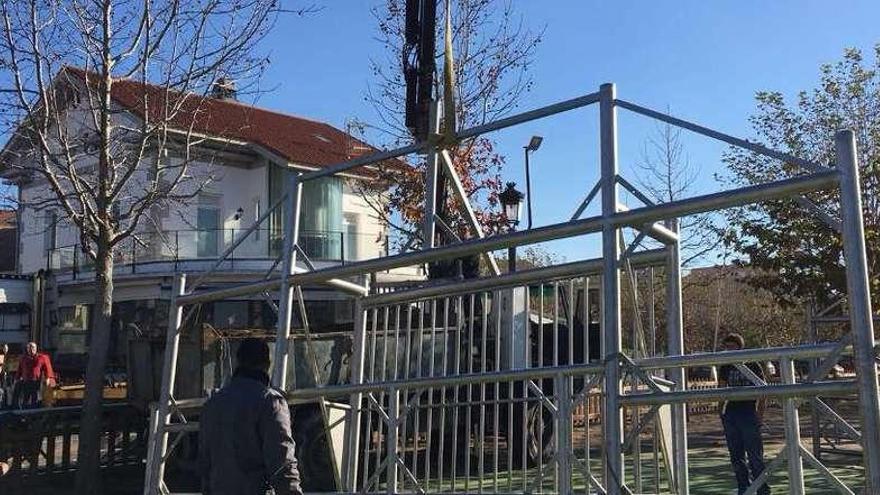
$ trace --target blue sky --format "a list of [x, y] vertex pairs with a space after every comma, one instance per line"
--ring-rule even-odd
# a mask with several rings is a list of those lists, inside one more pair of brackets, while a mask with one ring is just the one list
[[[778, 90], [790, 96], [816, 85], [819, 64], [839, 60], [845, 47], [858, 47], [868, 52], [880, 39], [880, 3], [876, 0], [829, 1], [803, 0], [767, 1], [750, 0], [653, 2], [643, 1], [563, 1], [511, 0], [527, 26], [546, 30], [531, 69], [536, 84], [520, 105], [521, 111], [595, 91], [602, 82], [616, 82], [619, 97], [683, 117], [738, 136], [749, 137], [748, 117], [754, 110], [754, 93], [759, 90]], [[259, 97], [258, 105], [321, 120], [344, 128], [345, 119], [376, 120], [372, 109], [363, 99], [371, 80], [369, 59], [388, 56], [375, 38], [376, 23], [369, 10], [382, 0], [315, 0], [324, 9], [310, 17], [284, 17], [260, 48], [268, 52], [272, 63], [260, 85], [270, 90]], [[593, 109], [585, 109], [492, 134], [507, 160], [502, 176], [524, 186], [522, 147], [534, 133], [545, 136], [543, 147], [532, 156], [535, 225], [565, 221], [598, 177], [597, 112]], [[704, 138], [684, 134], [684, 143], [689, 162], [700, 170], [694, 193], [720, 189], [713, 176], [724, 171], [719, 158], [725, 147]], [[620, 150], [621, 174], [636, 180], [633, 164], [641, 159], [643, 145], [656, 126], [643, 118], [620, 111]], [[555, 243], [547, 248], [571, 260], [597, 255], [598, 239], [587, 238]]]
[[[748, 117], [754, 110], [754, 93], [759, 90], [778, 90], [790, 96], [816, 85], [819, 64], [839, 60], [845, 47], [858, 47], [868, 52], [880, 39], [880, 1], [690, 1], [672, 2], [514, 1], [526, 24], [546, 31], [532, 68], [536, 85], [520, 106], [524, 110], [595, 91], [602, 82], [616, 82], [619, 97], [671, 113], [740, 136], [749, 137]], [[375, 22], [368, 10], [378, 2], [326, 1], [323, 10], [310, 18], [284, 18], [264, 45], [271, 50], [272, 65], [262, 85], [276, 89], [260, 98], [259, 104], [343, 126], [347, 118], [373, 119], [375, 114], [362, 97], [371, 81], [368, 60], [385, 55], [374, 37]], [[596, 111], [587, 109], [494, 134], [500, 149], [508, 158], [503, 177], [523, 185], [522, 147], [533, 133], [545, 136], [544, 146], [533, 155], [533, 193], [536, 225], [565, 221], [597, 178]], [[683, 140], [689, 160], [700, 172], [694, 193], [720, 189], [713, 177], [724, 170], [719, 158], [724, 147], [701, 137], [687, 135]], [[655, 126], [643, 118], [620, 113], [620, 153], [622, 174], [633, 177], [632, 165], [641, 159], [644, 142]], [[590, 238], [552, 244], [549, 248], [570, 260], [597, 255], [597, 242]]]

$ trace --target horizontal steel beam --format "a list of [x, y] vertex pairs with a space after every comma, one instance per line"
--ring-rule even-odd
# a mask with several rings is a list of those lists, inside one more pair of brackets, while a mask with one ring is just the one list
[[674, 392], [622, 395], [620, 399], [621, 405], [638, 406], [661, 404], [670, 404], [690, 402], [703, 402], [721, 400], [740, 401], [768, 397], [784, 398], [788, 397], [848, 395], [857, 392], [857, 386], [854, 380], [831, 381], [806, 384], [786, 384], [744, 387], [724, 387], [715, 389], [689, 390]]
[[[589, 374], [600, 374], [605, 366], [601, 364], [584, 364], [579, 365], [524, 369], [484, 373], [465, 374], [449, 377], [437, 377], [363, 384], [359, 385], [345, 385], [298, 390], [288, 393], [288, 397], [301, 399], [325, 396], [340, 396], [355, 393], [363, 393], [381, 391], [391, 388], [402, 390], [415, 388], [452, 386], [529, 379], [547, 378], [562, 374], [568, 376], [581, 376]], [[713, 364], [728, 364], [757, 361], [785, 356], [794, 359], [820, 356], [836, 347], [833, 343], [763, 349], [748, 349], [733, 351], [638, 359], [633, 362], [641, 369], [702, 366]]]
[[421, 151], [429, 146], [428, 142], [423, 141], [391, 150], [374, 153], [343, 162], [324, 168], [303, 174], [299, 179], [304, 182], [342, 173], [355, 168], [371, 165], [383, 161], [390, 160]]
[[[177, 298], [178, 304], [182, 306], [248, 295], [257, 294], [278, 289], [280, 285], [281, 277], [252, 283], [237, 285], [230, 287], [189, 294]], [[370, 292], [366, 287], [349, 281], [333, 277], [329, 278], [321, 277], [313, 283], [327, 285], [355, 296], [365, 296]], [[293, 277], [315, 272], [296, 267], [295, 275], [290, 275]]]
[[[598, 102], [598, 92], [586, 95], [525, 112], [458, 132], [456, 136], [457, 141], [498, 130], [583, 107]], [[305, 173], [301, 176], [301, 181], [308, 181], [345, 172], [354, 168], [370, 165], [379, 162], [398, 158], [410, 154], [420, 152], [436, 144], [429, 141], [423, 141], [396, 149], [374, 153], [354, 159], [339, 163], [313, 172]]]
[[[41, 417], [66, 415], [68, 412], [72, 416], [79, 416], [82, 411], [82, 406], [76, 405], [74, 406], [66, 406], [48, 407], [37, 409], [25, 409], [19, 410], [13, 409], [3, 412], [7, 415], [19, 417]], [[135, 408], [130, 403], [109, 403], [102, 405], [103, 410], [114, 409], [122, 409]]]
[[[591, 275], [600, 273], [602, 269], [603, 258], [593, 259], [503, 274], [499, 276], [486, 277], [440, 284], [364, 297], [361, 302], [365, 307], [395, 304], [454, 294], [462, 294], [527, 285], [534, 282], [554, 280], [586, 275]], [[666, 251], [661, 249], [635, 253], [630, 259], [634, 267], [640, 267], [661, 264], [666, 261]]]
[[[379, 272], [401, 267], [414, 266], [445, 259], [451, 259], [510, 247], [575, 236], [598, 231], [601, 227], [601, 218], [595, 217], [577, 221], [551, 225], [478, 239], [470, 239], [456, 244], [446, 245], [430, 249], [409, 252], [342, 265], [293, 276], [297, 281], [291, 281], [291, 285], [315, 283], [331, 278], [344, 278], [362, 274]], [[248, 284], [185, 296], [178, 298], [179, 304], [191, 304], [222, 299], [277, 289], [280, 285], [280, 277], [266, 281]]]
[[729, 351], [698, 353], [673, 356], [649, 357], [636, 360], [636, 364], [643, 369], [662, 369], [674, 367], [690, 367], [719, 365], [776, 360], [786, 357], [794, 359], [805, 359], [823, 357], [836, 350], [839, 345], [835, 342], [779, 347], [735, 350]]
[[[560, 375], [579, 377], [601, 374], [605, 367], [597, 364], [578, 365], [541, 368], [529, 368], [494, 372], [466, 374], [442, 377], [431, 377], [402, 380], [316, 387], [291, 391], [286, 394], [289, 403], [305, 403], [318, 398], [347, 397], [353, 394], [363, 394], [386, 391], [390, 389], [401, 391], [480, 384], [549, 378]], [[176, 400], [177, 408], [190, 409], [200, 407], [207, 399], [201, 398]]]
[[[671, 244], [679, 241], [679, 234], [672, 231], [660, 222], [650, 222], [643, 225], [629, 225], [632, 227], [646, 234], [655, 240], [665, 244]], [[618, 212], [627, 212], [631, 210], [626, 204], [618, 203], [617, 208]]]
[[456, 136], [459, 140], [473, 137], [490, 132], [513, 126], [530, 121], [539, 119], [583, 107], [599, 102], [599, 93], [596, 92], [526, 112], [458, 132]]
[[[571, 221], [479, 239], [474, 239], [455, 244], [341, 265], [290, 276], [290, 285], [303, 285], [348, 277], [476, 254], [494, 250], [599, 232], [605, 221], [600, 215], [579, 220]], [[803, 176], [665, 203], [618, 213], [606, 220], [618, 226], [643, 225], [654, 221], [744, 205], [764, 200], [780, 199], [793, 195], [825, 188], [837, 183], [838, 173], [834, 170]], [[178, 304], [184, 305], [223, 299], [277, 289], [280, 285], [280, 277], [276, 279], [179, 297]]]
[[185, 422], [187, 423], [174, 423], [163, 426], [161, 426], [165, 431], [170, 432], [198, 432], [200, 426], [198, 422], [190, 421]]
[[642, 225], [649, 222], [668, 219], [750, 204], [763, 201], [780, 199], [803, 193], [827, 188], [836, 185], [839, 179], [839, 173], [834, 169], [803, 175], [787, 179], [725, 191], [659, 204], [655, 206], [646, 206], [619, 213], [612, 217], [612, 222], [618, 226], [629, 225]]
[[789, 154], [768, 148], [762, 145], [739, 138], [663, 113], [623, 100], [617, 99], [614, 103], [620, 107], [645, 116], [709, 137], [779, 160], [795, 164], [811, 172], [816, 172], [829, 169], [828, 168]]
[[[448, 387], [472, 384], [492, 383], [547, 378], [559, 375], [578, 377], [603, 374], [604, 364], [590, 364], [509, 370], [494, 372], [465, 374], [453, 376], [418, 378], [414, 379], [298, 389], [287, 393], [288, 402], [302, 403], [321, 397], [341, 397], [357, 394], [386, 391], [391, 388], [402, 391], [415, 389]], [[812, 397], [818, 395], [834, 395], [840, 393], [852, 393], [856, 388], [852, 380], [804, 384], [714, 389], [650, 394], [654, 399], [643, 398], [637, 394], [623, 397], [625, 404], [644, 404], [718, 400], [722, 399], [737, 400], [766, 395], [771, 396], [795, 396]], [[763, 349], [752, 349], [633, 360], [636, 365], [642, 369], [701, 366], [758, 361], [786, 356], [793, 359], [821, 356], [836, 347], [834, 343]], [[202, 406], [205, 398], [176, 400], [176, 406], [182, 410]]]
[[289, 401], [312, 399], [323, 397], [339, 397], [353, 394], [386, 391], [390, 389], [401, 391], [460, 386], [467, 385], [512, 382], [532, 379], [533, 380], [556, 377], [560, 375], [567, 376], [582, 377], [586, 375], [594, 375], [603, 373], [604, 366], [599, 364], [585, 364], [579, 365], [550, 367], [542, 368], [527, 368], [503, 371], [482, 373], [473, 373], [442, 377], [432, 377], [369, 383], [320, 387], [290, 391], [286, 395]]

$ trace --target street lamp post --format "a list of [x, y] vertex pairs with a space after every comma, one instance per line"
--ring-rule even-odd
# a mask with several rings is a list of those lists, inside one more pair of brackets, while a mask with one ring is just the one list
[[532, 197], [530, 183], [530, 172], [529, 157], [530, 153], [538, 150], [542, 143], [544, 137], [535, 135], [531, 137], [530, 141], [524, 148], [525, 161], [526, 183], [526, 191], [528, 211], [528, 219], [527, 228], [532, 229]]
[[[516, 226], [519, 222], [521, 206], [524, 194], [516, 189], [514, 181], [506, 183], [506, 189], [499, 194], [499, 199], [504, 209], [504, 214], [507, 221], [510, 233], [516, 230]], [[512, 246], [508, 248], [508, 270], [512, 272], [516, 271], [516, 246]]]

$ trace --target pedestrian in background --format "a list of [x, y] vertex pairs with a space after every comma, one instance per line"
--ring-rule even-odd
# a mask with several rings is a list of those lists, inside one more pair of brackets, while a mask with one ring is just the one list
[[[763, 415], [766, 403], [763, 398], [756, 400], [724, 401], [721, 406], [721, 418], [731, 462], [736, 479], [739, 495], [743, 495], [752, 483], [764, 470], [762, 429]], [[726, 387], [742, 387], [755, 386], [751, 379], [735, 365], [725, 365], [720, 368], [719, 375], [720, 385]], [[722, 340], [723, 348], [728, 351], [744, 349], [745, 345], [744, 338], [739, 334], [731, 333]], [[755, 375], [763, 381], [765, 376], [761, 367], [756, 363], [747, 363], [746, 367]], [[757, 495], [770, 495], [770, 488], [764, 483], [757, 490]]]
[[47, 386], [51, 388], [55, 386], [55, 375], [48, 354], [39, 352], [35, 342], [29, 342], [26, 347], [26, 353], [19, 361], [16, 377], [16, 383], [13, 395], [13, 407], [24, 409], [38, 408], [41, 401], [41, 386], [44, 379]]

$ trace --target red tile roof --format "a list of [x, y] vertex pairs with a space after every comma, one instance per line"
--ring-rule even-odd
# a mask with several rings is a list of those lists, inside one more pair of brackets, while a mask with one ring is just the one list
[[[330, 125], [305, 118], [284, 114], [234, 101], [187, 94], [182, 101], [181, 109], [172, 119], [172, 125], [181, 131], [191, 128], [196, 133], [210, 136], [244, 141], [264, 147], [292, 163], [315, 167], [324, 167], [375, 151], [373, 147]], [[126, 79], [114, 80], [111, 93], [114, 100], [127, 109], [140, 116], [144, 115], [145, 99], [149, 103], [147, 113], [152, 121], [163, 120], [163, 107], [166, 100], [166, 89], [159, 86]], [[86, 74], [84, 70], [67, 67], [68, 71], [83, 79]], [[175, 103], [183, 96], [176, 92], [171, 102]]]

